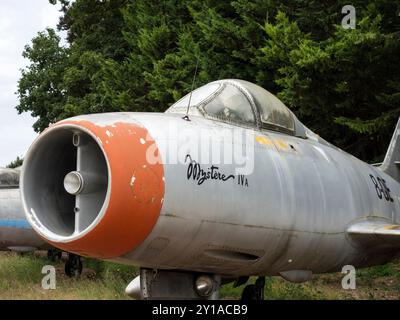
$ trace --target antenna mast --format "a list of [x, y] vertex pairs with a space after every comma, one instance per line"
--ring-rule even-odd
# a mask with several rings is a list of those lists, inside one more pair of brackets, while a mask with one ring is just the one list
[[199, 63], [199, 58], [197, 58], [197, 61], [194, 75], [192, 83], [192, 86], [189, 98], [189, 100], [187, 108], [186, 114], [183, 118], [184, 120], [189, 121], [190, 121], [189, 116], [188, 117], [191, 101], [193, 92], [195, 85], [197, 74]]

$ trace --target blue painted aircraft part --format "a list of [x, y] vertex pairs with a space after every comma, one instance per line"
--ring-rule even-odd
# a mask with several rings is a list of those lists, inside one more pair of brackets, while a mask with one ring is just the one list
[[0, 220], [0, 228], [3, 227], [9, 228], [26, 229], [32, 229], [32, 228], [29, 223], [25, 220]]

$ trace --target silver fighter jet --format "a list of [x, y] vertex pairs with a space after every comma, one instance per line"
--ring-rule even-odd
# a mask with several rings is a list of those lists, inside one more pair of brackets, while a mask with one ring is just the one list
[[194, 91], [171, 106], [166, 113], [116, 113], [79, 116], [51, 125], [33, 144], [25, 159], [22, 177], [22, 197], [27, 219], [35, 230], [53, 246], [81, 255], [141, 266], [140, 276], [125, 289], [129, 295], [146, 299], [161, 298], [217, 299], [220, 286], [230, 281], [243, 284], [249, 276], [259, 276], [257, 283], [244, 288], [243, 299], [263, 299], [264, 276], [278, 276], [294, 282], [308, 281], [314, 274], [341, 271], [343, 266], [350, 265], [359, 268], [387, 263], [400, 254], [400, 122], [396, 128], [386, 158], [380, 167], [371, 166], [330, 144], [304, 126], [283, 103], [265, 89], [246, 81], [229, 79], [212, 82]]

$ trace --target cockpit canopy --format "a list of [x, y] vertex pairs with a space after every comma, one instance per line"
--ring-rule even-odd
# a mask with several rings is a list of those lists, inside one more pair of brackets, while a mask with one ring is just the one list
[[[283, 132], [289, 134], [296, 135], [296, 121], [298, 121], [291, 111], [277, 98], [271, 93], [259, 86], [249, 82], [241, 80], [219, 80], [205, 85], [188, 94], [173, 105], [165, 112], [170, 113], [176, 113], [202, 116], [216, 120], [250, 127], [263, 128]], [[304, 129], [299, 131], [305, 135]]]

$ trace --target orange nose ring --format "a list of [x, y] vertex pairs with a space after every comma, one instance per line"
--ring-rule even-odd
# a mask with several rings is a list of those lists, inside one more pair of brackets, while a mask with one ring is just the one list
[[164, 169], [161, 162], [147, 161], [147, 149], [152, 146], [152, 154], [159, 154], [158, 149], [154, 150], [155, 142], [150, 136], [146, 129], [136, 124], [130, 123], [114, 123], [107, 126], [95, 124], [89, 121], [65, 121], [55, 125], [74, 125], [80, 127], [95, 136], [107, 159], [109, 170], [109, 188], [108, 193], [109, 199], [105, 209], [105, 213], [102, 218], [88, 233], [77, 239], [67, 242], [51, 243], [56, 247], [66, 251], [76, 253], [80, 255], [104, 259], [118, 257], [132, 250], [145, 240], [157, 222], [161, 210], [164, 194]]

